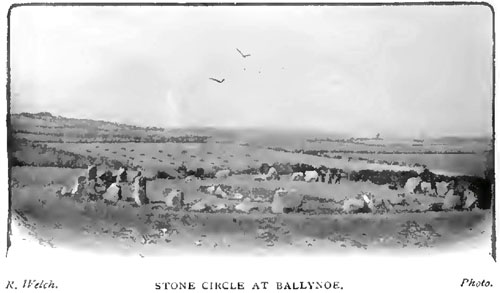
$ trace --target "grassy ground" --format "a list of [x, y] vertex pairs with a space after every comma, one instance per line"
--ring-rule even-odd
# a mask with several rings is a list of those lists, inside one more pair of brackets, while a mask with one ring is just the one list
[[[267, 207], [271, 203], [263, 202], [259, 210], [247, 214], [235, 211], [223, 212], [197, 212], [186, 210], [175, 210], [160, 203], [138, 207], [127, 203], [108, 205], [101, 201], [93, 202], [78, 202], [70, 198], [57, 198], [56, 191], [63, 185], [85, 171], [76, 169], [22, 167], [13, 169], [13, 224], [26, 235], [15, 237], [13, 241], [21, 241], [30, 237], [38, 240], [40, 244], [50, 247], [73, 245], [108, 247], [126, 253], [134, 253], [138, 251], [152, 255], [164, 251], [192, 249], [200, 251], [215, 250], [248, 251], [256, 249], [314, 249], [314, 251], [353, 249], [385, 249], [435, 247], [446, 247], [466, 239], [486, 239], [490, 236], [491, 211], [416, 212], [398, 211], [376, 214], [350, 214], [326, 213], [321, 215], [304, 213], [290, 214], [272, 214]], [[353, 192], [349, 183], [330, 185], [323, 183], [283, 182], [250, 182], [270, 191], [278, 185], [288, 187], [284, 184], [293, 184], [297, 188], [316, 196], [338, 198]], [[161, 200], [162, 196], [159, 192], [167, 186], [186, 190], [186, 203], [205, 198], [232, 203], [228, 200], [216, 199], [212, 196], [196, 191], [199, 185], [208, 185], [214, 182], [205, 180], [185, 183], [180, 179], [153, 183], [160, 186], [155, 190], [151, 187], [148, 192], [152, 199]], [[236, 186], [249, 180], [235, 176], [225, 180], [225, 184]], [[395, 192], [387, 189], [387, 193], [380, 192], [380, 197], [392, 198]], [[356, 187], [373, 191], [371, 184], [360, 186]], [[186, 187], [190, 185], [192, 192]]]

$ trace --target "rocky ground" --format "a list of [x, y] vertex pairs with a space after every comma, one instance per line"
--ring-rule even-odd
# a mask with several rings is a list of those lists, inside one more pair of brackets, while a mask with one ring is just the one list
[[[360, 193], [349, 198], [334, 195], [314, 196], [300, 193], [304, 188], [296, 190], [286, 185], [285, 178], [270, 178], [255, 184], [269, 184], [262, 187], [244, 188], [229, 184], [226, 177], [224, 185], [216, 179], [194, 179], [188, 182], [184, 179], [162, 179], [146, 180], [138, 173], [121, 169], [108, 173], [94, 166], [86, 170], [66, 170], [69, 175], [56, 168], [37, 172], [59, 171], [59, 176], [34, 176], [30, 179], [26, 174], [33, 174], [32, 167], [15, 168], [12, 190], [13, 199], [13, 223], [22, 233], [14, 240], [27, 239], [37, 239], [42, 246], [55, 247], [88, 243], [105, 247], [118, 246], [121, 252], [137, 252], [152, 254], [158, 251], [181, 249], [249, 251], [255, 249], [307, 249], [314, 247], [316, 251], [352, 248], [368, 249], [426, 248], [450, 245], [464, 239], [489, 237], [490, 210], [477, 209], [474, 205], [466, 206], [467, 197], [464, 193], [460, 196], [446, 188], [441, 195], [422, 191], [393, 197], [393, 193], [384, 194]], [[318, 182], [298, 182], [307, 186], [336, 186]], [[195, 185], [191, 190], [185, 189], [188, 185]], [[410, 184], [423, 184], [414, 180]], [[73, 181], [74, 185], [66, 183]]]

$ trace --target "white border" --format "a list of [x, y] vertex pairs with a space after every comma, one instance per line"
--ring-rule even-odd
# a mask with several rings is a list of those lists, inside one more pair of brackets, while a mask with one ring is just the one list
[[[58, 249], [53, 250], [33, 245], [22, 247], [20, 243], [15, 243], [8, 258], [5, 259], [7, 207], [7, 159], [5, 118], [1, 118], [3, 124], [0, 128], [0, 151], [1, 173], [0, 188], [4, 197], [0, 202], [0, 253], [0, 291], [4, 291], [7, 280], [42, 279], [55, 281], [59, 286], [58, 292], [159, 292], [154, 289], [154, 282], [169, 281], [245, 281], [249, 293], [249, 284], [254, 281], [340, 281], [346, 292], [378, 291], [391, 292], [421, 292], [427, 290], [449, 292], [476, 292], [480, 290], [499, 290], [490, 288], [460, 288], [461, 278], [489, 279], [495, 287], [500, 288], [500, 275], [499, 264], [493, 262], [491, 256], [475, 249], [464, 249], [457, 253], [438, 252], [430, 254], [424, 251], [408, 254], [367, 254], [296, 256], [264, 256], [218, 255], [172, 256], [160, 258], [141, 258], [137, 256], [102, 255], [94, 254], [88, 251], [76, 254], [70, 250]], [[0, 39], [5, 41], [0, 46], [1, 60], [6, 60], [6, 29], [8, 8], [13, 1], [1, 1], [0, 8], [1, 22]], [[5, 96], [0, 102], [0, 107], [5, 110], [7, 106]], [[4, 66], [2, 71], [6, 81], [6, 70]], [[497, 10], [500, 6], [495, 3], [491, 3]], [[500, 162], [496, 154], [496, 167]], [[267, 290], [267, 292], [279, 292], [276, 290]], [[77, 2], [97, 2], [81, 0]]]

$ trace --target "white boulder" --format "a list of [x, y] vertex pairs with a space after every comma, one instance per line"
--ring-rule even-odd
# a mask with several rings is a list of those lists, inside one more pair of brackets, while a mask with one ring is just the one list
[[438, 196], [439, 195], [445, 195], [449, 188], [449, 183], [444, 181], [439, 181], [441, 182], [436, 182], [436, 187]]
[[166, 206], [173, 208], [178, 209], [182, 208], [184, 205], [184, 193], [180, 190], [172, 190], [172, 191], [168, 193], [165, 197], [165, 202]]
[[462, 208], [462, 199], [459, 195], [455, 195], [453, 191], [454, 190], [451, 190], [447, 192], [445, 196], [442, 208], [445, 210], [460, 209]]
[[301, 172], [295, 172], [293, 173], [292, 173], [290, 178], [292, 182], [293, 181], [303, 181], [304, 179], [304, 174]]
[[195, 211], [200, 212], [209, 210], [210, 208], [205, 201], [200, 200], [190, 207], [191, 212], [192, 211]]
[[235, 210], [241, 212], [246, 213], [250, 213], [251, 211], [258, 210], [258, 207], [256, 203], [255, 202], [251, 202], [249, 198], [245, 198], [242, 202], [235, 206]]
[[226, 169], [224, 170], [220, 170], [215, 173], [215, 177], [218, 179], [223, 179], [228, 177], [229, 175], [230, 177], [230, 173], [231, 171]]
[[122, 199], [121, 191], [121, 187], [120, 185], [116, 183], [112, 183], [106, 190], [103, 195], [103, 199], [110, 202], [116, 202]]
[[218, 186], [212, 185], [210, 186], [205, 190], [209, 193], [212, 194], [215, 192], [215, 191], [217, 187]]
[[467, 188], [464, 192], [464, 204], [463, 208], [466, 209], [472, 209], [476, 207], [477, 201], [478, 200], [476, 194], [470, 190], [468, 189]]
[[420, 184], [420, 187], [423, 193], [426, 194], [432, 194], [436, 193], [432, 189], [431, 183], [422, 181]]
[[225, 212], [229, 211], [229, 206], [225, 203], [213, 203], [210, 208], [211, 208], [212, 211], [221, 212]]
[[318, 174], [317, 172], [313, 170], [314, 171], [305, 171], [304, 174], [304, 179], [306, 182], [310, 182], [315, 181], [317, 180], [319, 175]]
[[220, 187], [222, 186], [218, 186], [215, 190], [213, 194], [217, 196], [218, 197], [223, 198], [227, 198], [228, 196], [226, 192]]
[[261, 174], [259, 175], [255, 175], [254, 177], [254, 181], [260, 181], [258, 182], [266, 181], [266, 175]]
[[404, 187], [405, 191], [407, 194], [414, 193], [414, 192], [416, 188], [419, 184], [421, 182], [421, 178], [419, 177], [412, 177], [407, 180]]
[[274, 167], [271, 167], [268, 171], [266, 175], [266, 180], [277, 180], [279, 179], [279, 175], [277, 171]]

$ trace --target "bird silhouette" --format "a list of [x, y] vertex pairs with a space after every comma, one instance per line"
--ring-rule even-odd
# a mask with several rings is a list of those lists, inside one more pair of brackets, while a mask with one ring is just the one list
[[252, 55], [248, 54], [245, 54], [241, 52], [237, 47], [236, 50], [240, 53], [243, 58], [246, 58]]
[[219, 83], [222, 83], [226, 80], [224, 79], [220, 80], [213, 78], [209, 78], [209, 79]]

